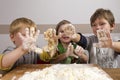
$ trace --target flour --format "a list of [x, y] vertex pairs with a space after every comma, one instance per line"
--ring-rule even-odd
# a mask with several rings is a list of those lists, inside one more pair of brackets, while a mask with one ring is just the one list
[[37, 70], [32, 72], [28, 72], [23, 75], [23, 76], [18, 79], [19, 80], [114, 80], [112, 79], [100, 69], [96, 67], [92, 67], [80, 66], [76, 64], [70, 65], [64, 65], [56, 64], [58, 65], [54, 65], [50, 67], [47, 67], [41, 70]]

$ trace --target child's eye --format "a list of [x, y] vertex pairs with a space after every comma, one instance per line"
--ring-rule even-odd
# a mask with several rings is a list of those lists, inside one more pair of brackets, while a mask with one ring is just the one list
[[27, 36], [24, 34], [22, 34], [22, 36]]
[[107, 23], [101, 23], [100, 25], [102, 26], [106, 24]]
[[98, 26], [96, 24], [92, 24], [92, 27]]
[[60, 33], [64, 33], [64, 31], [60, 31]]

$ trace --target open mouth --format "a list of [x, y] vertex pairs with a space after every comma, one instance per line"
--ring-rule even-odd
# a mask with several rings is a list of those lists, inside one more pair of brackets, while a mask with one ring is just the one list
[[61, 37], [64, 39], [69, 39], [69, 37], [65, 36], [67, 37]]

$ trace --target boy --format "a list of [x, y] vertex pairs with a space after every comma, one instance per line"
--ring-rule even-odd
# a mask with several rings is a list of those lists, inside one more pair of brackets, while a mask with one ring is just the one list
[[15, 20], [11, 23], [10, 28], [9, 30], [10, 34], [11, 41], [15, 44], [15, 48], [13, 47], [9, 47], [3, 51], [3, 54], [0, 54], [0, 73], [3, 74], [7, 73], [9, 71], [17, 66], [18, 66], [22, 64], [36, 64], [37, 62], [37, 60], [39, 56], [40, 55], [35, 53], [35, 52], [39, 52], [40, 53], [39, 49], [40, 50], [42, 49], [37, 48], [35, 45], [35, 43], [39, 34], [39, 30], [36, 29], [37, 27], [35, 23], [31, 20], [26, 18], [19, 18]]
[[[110, 33], [114, 30], [115, 26], [115, 20], [113, 15], [111, 11], [109, 10], [104, 9], [100, 8], [101, 9], [97, 9], [93, 15], [92, 15], [90, 19], [91, 25], [91, 27], [93, 31], [94, 35], [87, 37], [86, 36], [87, 41], [87, 45], [86, 49], [88, 50], [90, 54], [89, 53], [90, 57], [89, 59], [90, 61], [88, 62], [98, 64], [102, 67], [109, 68], [117, 68], [119, 67], [120, 69], [120, 61], [119, 57], [120, 51], [120, 42], [115, 41], [117, 42], [115, 42], [114, 38], [111, 38]], [[81, 39], [81, 35], [79, 35], [77, 34], [78, 37], [74, 38], [74, 41], [82, 43], [84, 43], [80, 41]], [[97, 46], [97, 51], [98, 51], [95, 55], [93, 48], [93, 43], [97, 43], [96, 48]], [[100, 33], [101, 35], [99, 35]], [[101, 36], [101, 38], [99, 37]], [[103, 48], [105, 49], [102, 49]]]

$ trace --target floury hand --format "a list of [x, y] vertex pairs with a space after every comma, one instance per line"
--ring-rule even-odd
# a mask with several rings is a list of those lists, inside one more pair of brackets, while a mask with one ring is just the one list
[[37, 53], [42, 53], [42, 49], [41, 49], [37, 47], [36, 46], [35, 44], [39, 35], [40, 31], [38, 29], [35, 33], [35, 28], [31, 27], [30, 29], [26, 28], [25, 29], [25, 36], [24, 36], [20, 33], [18, 33], [18, 34], [22, 41], [22, 46], [24, 50], [33, 51]]

